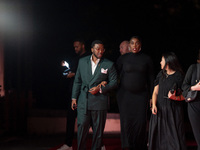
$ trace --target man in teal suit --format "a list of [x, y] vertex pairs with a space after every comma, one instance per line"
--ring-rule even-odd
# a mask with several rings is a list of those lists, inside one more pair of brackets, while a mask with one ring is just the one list
[[93, 135], [92, 150], [101, 150], [103, 135], [105, 125], [108, 106], [108, 92], [116, 88], [117, 84], [117, 75], [116, 70], [114, 66], [114, 63], [109, 60], [102, 57], [105, 51], [103, 43], [98, 40], [92, 41], [91, 49], [92, 55], [84, 57], [80, 59], [73, 86], [72, 93], [72, 108], [74, 111], [74, 105], [77, 106], [77, 115], [78, 135], [77, 139], [78, 143], [78, 150], [86, 150], [86, 140], [90, 125], [92, 125]]

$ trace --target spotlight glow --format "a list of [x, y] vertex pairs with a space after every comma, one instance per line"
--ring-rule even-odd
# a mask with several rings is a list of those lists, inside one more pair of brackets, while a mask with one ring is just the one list
[[13, 1], [15, 2], [7, 1], [0, 1], [0, 34], [7, 38], [11, 39], [15, 39], [20, 37], [19, 36], [25, 40], [29, 37], [31, 37], [30, 33], [32, 33], [33, 32], [31, 27], [33, 26], [31, 21], [30, 20], [30, 11], [29, 9], [27, 13], [27, 9], [25, 9], [25, 4], [24, 4], [21, 2]]

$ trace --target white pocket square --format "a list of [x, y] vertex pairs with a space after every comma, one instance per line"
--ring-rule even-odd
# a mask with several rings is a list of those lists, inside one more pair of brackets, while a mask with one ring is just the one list
[[101, 68], [101, 73], [106, 74], [107, 74], [108, 69]]

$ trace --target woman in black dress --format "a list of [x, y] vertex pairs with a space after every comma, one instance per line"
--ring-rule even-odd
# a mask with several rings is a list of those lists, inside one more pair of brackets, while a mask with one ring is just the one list
[[[195, 100], [188, 103], [188, 114], [191, 125], [196, 142], [197, 142], [198, 150], [200, 150], [200, 92], [198, 92], [197, 96]], [[188, 91], [192, 90], [197, 91], [200, 91], [200, 81], [198, 80], [197, 79], [197, 66], [200, 67], [200, 49], [199, 51], [197, 63], [199, 64], [193, 64], [188, 68], [182, 87], [183, 91], [183, 95], [186, 96]]]
[[150, 99], [153, 89], [153, 82], [154, 78], [153, 69], [153, 63], [150, 57], [145, 54], [141, 51], [141, 41], [139, 37], [135, 36], [130, 39], [130, 43], [129, 45], [130, 49], [130, 53], [127, 53], [119, 57], [117, 62], [117, 66], [120, 76], [120, 82], [119, 89], [117, 94], [117, 98], [119, 109], [120, 114], [121, 132], [121, 145], [123, 149], [143, 150], [147, 148], [146, 137], [146, 124], [147, 118], [146, 116], [148, 101]]
[[155, 85], [152, 98], [152, 114], [150, 119], [149, 128], [149, 150], [186, 150], [185, 138], [184, 121], [183, 106], [184, 98], [182, 95], [180, 90], [182, 83], [184, 77], [179, 63], [175, 54], [171, 52], [162, 55], [162, 59], [160, 63], [162, 70], [158, 74], [155, 81]]

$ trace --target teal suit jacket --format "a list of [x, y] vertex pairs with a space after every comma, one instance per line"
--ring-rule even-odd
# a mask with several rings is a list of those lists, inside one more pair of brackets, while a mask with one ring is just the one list
[[[90, 57], [91, 59], [91, 55], [80, 59], [79, 62], [73, 86], [72, 93], [72, 98], [79, 100], [77, 101], [78, 102], [77, 109], [85, 112], [85, 114], [87, 110], [107, 110], [108, 108], [108, 92], [113, 89], [117, 87], [117, 73], [115, 68], [114, 63], [107, 59], [103, 58], [102, 57], [98, 64], [93, 75], [92, 76], [91, 62]], [[102, 82], [103, 81], [107, 81], [107, 84], [104, 88], [102, 85], [102, 93], [98, 93], [94, 95], [88, 92], [91, 88], [96, 86]]]

